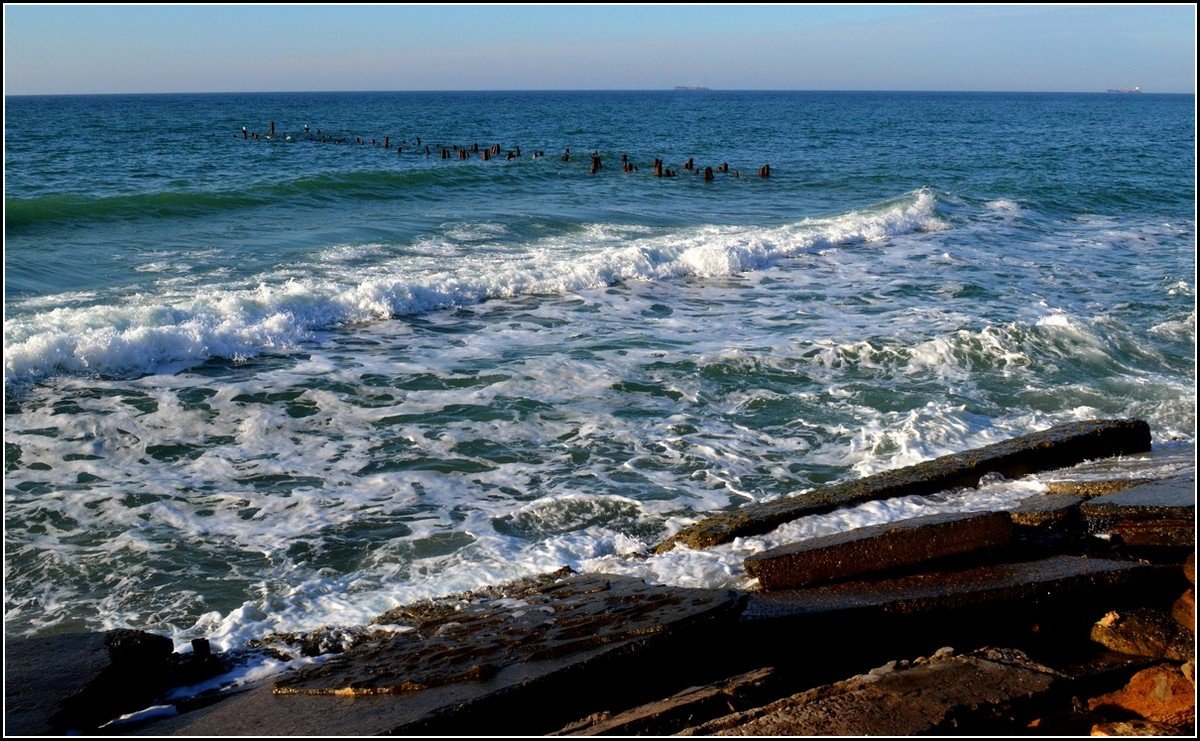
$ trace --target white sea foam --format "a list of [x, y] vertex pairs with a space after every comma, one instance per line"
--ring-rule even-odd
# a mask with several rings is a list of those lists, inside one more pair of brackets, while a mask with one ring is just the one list
[[[924, 189], [890, 206], [770, 228], [706, 227], [612, 244], [610, 237], [547, 240], [529, 245], [517, 255], [470, 254], [450, 265], [434, 261], [424, 271], [414, 271], [411, 259], [384, 263], [363, 279], [361, 271], [329, 273], [323, 278], [265, 279], [254, 288], [197, 287], [194, 294], [165, 304], [160, 297], [138, 297], [85, 308], [67, 308], [20, 314], [5, 319], [5, 382], [38, 378], [57, 373], [119, 375], [148, 372], [174, 361], [195, 361], [214, 356], [245, 358], [268, 351], [294, 348], [310, 339], [313, 331], [349, 323], [358, 323], [525, 295], [562, 294], [600, 288], [624, 281], [666, 281], [687, 277], [711, 278], [764, 268], [795, 254], [882, 240], [894, 235], [945, 227], [935, 214], [935, 195]], [[469, 231], [451, 230], [460, 239], [482, 239], [498, 232], [475, 225]]]

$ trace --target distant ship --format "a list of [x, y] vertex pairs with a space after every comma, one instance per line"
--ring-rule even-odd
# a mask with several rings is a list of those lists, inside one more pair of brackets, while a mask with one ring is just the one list
[[678, 85], [673, 89], [677, 90], [698, 91], [706, 91], [710, 89], [704, 86], [696, 85]]
[[1109, 93], [1128, 94], [1141, 94], [1140, 86], [1135, 86], [1131, 87], [1118, 89], [1108, 89], [1107, 92]]

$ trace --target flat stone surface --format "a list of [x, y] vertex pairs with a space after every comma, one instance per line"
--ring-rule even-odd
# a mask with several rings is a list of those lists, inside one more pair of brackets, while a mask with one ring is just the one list
[[1058, 556], [1036, 561], [985, 566], [958, 571], [927, 573], [886, 579], [849, 582], [802, 589], [750, 594], [742, 621], [796, 617], [836, 613], [874, 612], [888, 614], [914, 614], [938, 610], [967, 608], [1002, 603], [1020, 603], [1032, 605], [1048, 600], [1118, 589], [1132, 585], [1141, 585], [1156, 573], [1153, 567], [1132, 562], [1064, 556]]
[[753, 710], [729, 715], [683, 731], [680, 735], [753, 735], [784, 736], [873, 735], [892, 736], [922, 734], [950, 728], [959, 714], [986, 708], [993, 708], [1040, 695], [1051, 689], [1057, 679], [1031, 662], [1016, 662], [1011, 655], [1002, 662], [970, 655], [934, 659], [911, 668], [893, 671], [888, 668], [803, 692]]
[[1009, 541], [1012, 531], [1012, 521], [1003, 511], [941, 514], [909, 519], [816, 538], [772, 549], [745, 559], [748, 574], [758, 579], [763, 589], [772, 590], [799, 587], [826, 581], [843, 579], [866, 573], [881, 571], [1002, 545]]
[[601, 713], [570, 725], [551, 735], [577, 735], [581, 736], [604, 735], [667, 735], [681, 729], [737, 710], [748, 709], [764, 703], [760, 699], [770, 685], [775, 670], [767, 667], [742, 674], [712, 685], [690, 688], [665, 699], [640, 706], [617, 714]]
[[1092, 728], [1090, 735], [1100, 737], [1129, 736], [1161, 736], [1192, 735], [1194, 729], [1182, 728], [1165, 724], [1141, 720], [1130, 720], [1095, 724]]
[[707, 518], [684, 529], [656, 547], [656, 552], [665, 552], [679, 543], [694, 548], [705, 548], [741, 537], [764, 533], [794, 519], [868, 501], [902, 496], [931, 494], [951, 488], [973, 486], [986, 474], [998, 473], [1011, 478], [1050, 469], [1068, 466], [1090, 459], [1151, 450], [1149, 426], [1141, 420], [1096, 420], [1069, 424], [852, 481], [820, 488], [780, 500], [749, 505]]
[[148, 728], [150, 734], [209, 735], [341, 735], [545, 732], [554, 729], [554, 713], [570, 711], [566, 704], [594, 701], [577, 683], [591, 675], [599, 682], [607, 671], [629, 680], [629, 670], [620, 662], [637, 660], [668, 639], [711, 641], [716, 630], [735, 621], [741, 594], [725, 590], [697, 590], [650, 586], [626, 576], [554, 573], [497, 587], [412, 604], [381, 615], [377, 623], [410, 626], [414, 629], [366, 641], [314, 667], [222, 703]]
[[1065, 494], [1047, 494], [1030, 497], [1024, 500], [1014, 509], [1009, 512], [1013, 524], [1025, 528], [1064, 530], [1069, 529], [1073, 523], [1079, 520], [1079, 509], [1081, 504], [1087, 500], [1086, 496]]
[[1090, 533], [1114, 535], [1127, 545], [1187, 546], [1195, 542], [1195, 506], [1196, 490], [1194, 472], [1095, 498], [1081, 506], [1080, 510], [1086, 519]]
[[133, 630], [115, 630], [102, 633], [72, 633], [44, 637], [7, 639], [5, 648], [5, 735], [46, 735], [88, 731], [124, 712], [135, 709], [140, 697], [147, 699], [167, 673], [167, 660], [173, 652], [172, 642], [165, 637]]
[[1154, 482], [1154, 479], [1136, 478], [1122, 479], [1069, 480], [1046, 482], [1045, 495], [1073, 495], [1088, 498], [1114, 493], [1134, 486], [1138, 486]]

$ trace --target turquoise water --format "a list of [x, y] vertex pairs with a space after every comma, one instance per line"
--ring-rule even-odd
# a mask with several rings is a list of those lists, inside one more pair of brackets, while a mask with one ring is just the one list
[[[262, 632], [359, 621], [411, 599], [560, 567], [629, 571], [680, 584], [739, 584], [740, 560], [723, 555], [642, 561], [624, 557], [706, 513], [880, 470], [1076, 419], [1129, 415], [1149, 420], [1156, 443], [1195, 439], [1195, 98], [1186, 95], [687, 92], [176, 95], [8, 98], [5, 127], [5, 610], [9, 635], [128, 625], [231, 645]], [[952, 508], [1007, 507], [1028, 485], [998, 483], [987, 490], [926, 504]], [[519, 159], [440, 160], [437, 145], [521, 147]], [[681, 168], [690, 156], [700, 167], [730, 164], [710, 182]], [[242, 139], [241, 126], [265, 135], [275, 121], [274, 139]], [[652, 177], [655, 156], [680, 176]], [[590, 152], [598, 150], [604, 169], [589, 175]], [[622, 153], [639, 172], [621, 172]]]

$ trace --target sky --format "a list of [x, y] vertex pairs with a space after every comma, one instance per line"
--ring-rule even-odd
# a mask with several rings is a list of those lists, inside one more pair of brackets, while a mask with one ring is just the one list
[[409, 90], [654, 89], [696, 84], [718, 89], [1004, 91], [1087, 92], [1139, 85], [1144, 92], [1195, 93], [1196, 11], [1193, 5], [1129, 6], [387, 6], [45, 6], [9, 4], [4, 9], [4, 94]]

